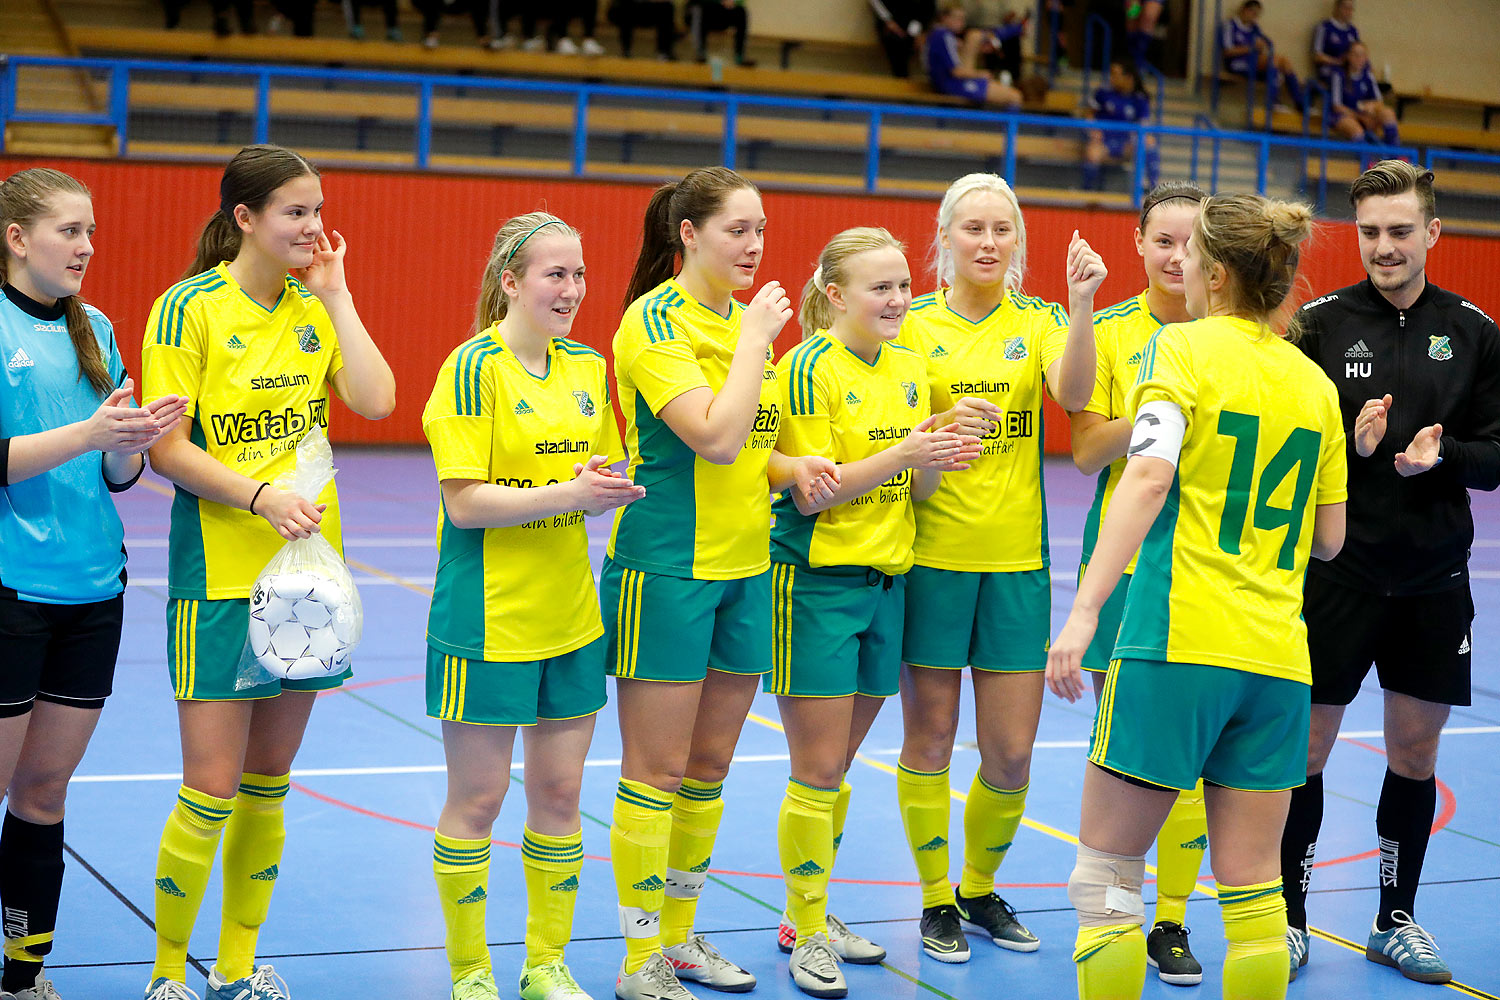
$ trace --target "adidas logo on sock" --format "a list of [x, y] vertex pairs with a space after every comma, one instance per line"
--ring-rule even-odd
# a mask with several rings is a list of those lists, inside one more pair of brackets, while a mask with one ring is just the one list
[[646, 892], [660, 891], [665, 889], [665, 884], [661, 878], [655, 875], [651, 875], [646, 879], [632, 885], [633, 889]]
[[990, 853], [1003, 853], [1007, 852], [1014, 842], [1007, 842], [1000, 845], [986, 847], [985, 850]]
[[237, 334], [233, 334], [226, 343], [226, 347], [233, 350], [242, 350], [246, 349], [246, 345], [238, 338]]
[[702, 873], [707, 871], [711, 861], [711, 856], [710, 858], [706, 858], [700, 863], [688, 869], [689, 872], [694, 873]]
[[947, 846], [947, 840], [940, 836], [934, 836], [931, 840], [921, 845], [916, 849], [919, 851], [935, 851]]
[[34, 367], [34, 362], [24, 350], [24, 348], [18, 348], [7, 362], [7, 368], [11, 370], [18, 370], [24, 368]]
[[1181, 849], [1194, 850], [1206, 850], [1208, 846], [1206, 834], [1197, 837], [1190, 841], [1184, 842], [1179, 845]]
[[178, 898], [186, 899], [186, 893], [180, 889], [170, 877], [156, 879], [156, 885], [159, 890], [168, 895]]
[[833, 844], [836, 853], [840, 847], [843, 835], [841, 831], [839, 834], [834, 837]]
[[577, 892], [579, 889], [579, 882], [576, 875], [569, 875], [565, 880], [549, 887], [551, 891], [568, 892]]
[[1353, 359], [1370, 359], [1374, 357], [1373, 353], [1368, 347], [1365, 342], [1361, 339], [1345, 351], [1345, 357]]
[[487, 894], [482, 886], [476, 886], [471, 892], [456, 901], [457, 905], [461, 905], [482, 902], [487, 899]]
[[257, 880], [273, 882], [277, 879], [279, 872], [279, 865], [274, 864], [267, 868], [250, 876], [251, 880]]
[[527, 415], [532, 414], [536, 411], [523, 399], [515, 405], [514, 409], [515, 415]]
[[1471, 646], [1470, 637], [1466, 634], [1459, 646], [1456, 653], [1460, 655], [1471, 653]]
[[823, 874], [825, 869], [812, 860], [808, 860], [791, 869], [790, 874], [805, 877]]

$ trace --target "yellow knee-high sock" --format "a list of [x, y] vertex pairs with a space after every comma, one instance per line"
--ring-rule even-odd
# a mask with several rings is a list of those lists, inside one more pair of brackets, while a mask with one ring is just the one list
[[661, 915], [661, 940], [664, 947], [684, 943], [691, 934], [698, 900], [706, 881], [706, 874], [723, 813], [722, 782], [709, 783], [686, 777], [673, 799], [671, 810], [671, 831], [667, 855], [666, 886]]
[[583, 855], [581, 830], [564, 836], [551, 836], [537, 833], [529, 828], [523, 828], [522, 859], [527, 899], [525, 968], [562, 960], [565, 947], [570, 940], [575, 904], [578, 894]]
[[787, 912], [794, 923], [798, 939], [826, 931], [826, 894], [834, 856], [832, 815], [839, 792], [838, 788], [818, 788], [793, 780], [789, 782], [780, 810], [778, 822], [778, 845], [787, 893]]
[[1080, 1000], [1139, 1000], [1143, 990], [1146, 973], [1146, 940], [1139, 924], [1124, 924], [1102, 927], [1080, 927], [1076, 940], [1073, 959], [1077, 965], [1078, 993]]
[[486, 942], [487, 891], [491, 844], [489, 838], [469, 839], [451, 837], [435, 830], [433, 853], [433, 869], [445, 926], [445, 948], [453, 983], [467, 976], [493, 967]]
[[953, 888], [949, 880], [950, 858], [948, 837], [951, 807], [948, 768], [935, 772], [924, 772], [909, 768], [898, 761], [897, 788], [898, 807], [922, 886], [922, 908], [955, 903]]
[[232, 981], [252, 975], [259, 930], [266, 918], [285, 842], [284, 802], [289, 789], [289, 774], [273, 776], [244, 772], [234, 803], [234, 810], [225, 828], [222, 863], [223, 881], [223, 901], [217, 966], [223, 978]]
[[846, 774], [840, 784], [832, 815], [833, 833], [833, 846], [835, 863], [840, 849], [853, 787], [848, 783]]
[[995, 874], [1012, 844], [1023, 814], [1029, 783], [1016, 790], [1000, 789], [987, 783], [977, 771], [969, 791], [964, 811], [964, 863], [958, 893], [966, 897], [984, 896], [993, 891]]
[[179, 790], [177, 802], [167, 819], [160, 844], [156, 870], [154, 904], [157, 939], [152, 979], [165, 978], [180, 983], [186, 981], [185, 966], [189, 938], [204, 895], [213, 861], [224, 827], [234, 807], [234, 799], [218, 798], [183, 785]]
[[1155, 920], [1185, 924], [1186, 904], [1197, 880], [1207, 847], [1207, 833], [1203, 786], [1201, 779], [1191, 791], [1181, 792], [1164, 822], [1157, 841], [1157, 898]]
[[1237, 887], [1218, 884], [1219, 900], [1228, 945], [1223, 974], [1223, 997], [1227, 1000], [1279, 1000], [1286, 995], [1288, 983], [1288, 954], [1285, 940], [1287, 925], [1285, 902], [1282, 893], [1282, 878], [1278, 878], [1254, 885]]
[[622, 778], [617, 789], [610, 835], [612, 865], [619, 903], [620, 924], [626, 945], [625, 973], [635, 973], [661, 948], [660, 917], [664, 896], [668, 848], [672, 826], [671, 808], [674, 796], [646, 784]]

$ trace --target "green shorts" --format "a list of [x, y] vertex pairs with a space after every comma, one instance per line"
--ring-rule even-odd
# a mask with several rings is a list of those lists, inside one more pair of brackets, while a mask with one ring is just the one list
[[857, 694], [878, 697], [894, 696], [899, 686], [901, 636], [904, 614], [906, 579], [862, 567], [810, 569], [774, 562], [771, 568], [773, 596], [773, 672], [765, 678], [764, 690], [773, 694], [806, 697], [837, 697]]
[[1045, 670], [1051, 625], [1051, 589], [1049, 569], [1009, 572], [972, 572], [913, 566], [907, 575], [908, 581], [902, 660], [914, 666], [949, 669], [973, 668], [1001, 672], [1024, 672]]
[[709, 669], [735, 674], [760, 675], [771, 669], [771, 600], [769, 571], [745, 579], [705, 580], [677, 577], [625, 568], [606, 557], [600, 574], [600, 600], [606, 632], [605, 664], [608, 672], [619, 678], [673, 682], [702, 682]]
[[[1120, 580], [1100, 611], [1095, 635], [1082, 660], [1082, 670], [1104, 674], [1109, 668], [1121, 623], [1128, 590], [1132, 574], [1123, 574]], [[1087, 564], [1080, 565], [1077, 580], [1081, 583]]]
[[598, 637], [577, 650], [540, 660], [505, 662], [474, 660], [450, 655], [429, 646], [426, 667], [426, 715], [440, 720], [494, 726], [530, 726], [538, 722], [581, 718], [597, 713], [607, 701], [603, 663], [604, 641]]
[[1122, 776], [1162, 787], [1188, 791], [1200, 777], [1207, 783], [1245, 791], [1283, 791], [1305, 783], [1311, 696], [1309, 684], [1223, 667], [1124, 658], [1111, 664], [1101, 696], [1091, 742], [1090, 761]]
[[237, 691], [235, 687], [240, 660], [248, 639], [249, 599], [202, 600], [174, 598], [167, 601], [168, 665], [176, 699], [213, 701], [254, 700], [274, 697], [284, 691], [319, 691], [339, 688], [352, 674], [352, 669], [334, 676], [298, 680], [276, 680]]

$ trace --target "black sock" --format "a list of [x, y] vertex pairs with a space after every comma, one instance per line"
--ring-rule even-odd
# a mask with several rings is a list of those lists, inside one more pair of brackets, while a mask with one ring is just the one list
[[1286, 902], [1288, 925], [1305, 931], [1307, 926], [1306, 902], [1324, 806], [1322, 772], [1307, 777], [1305, 785], [1293, 790], [1289, 812], [1281, 843], [1281, 863], [1284, 897]]
[[1401, 911], [1414, 918], [1414, 904], [1436, 807], [1436, 786], [1435, 775], [1421, 781], [1402, 777], [1387, 769], [1376, 814], [1376, 829], [1379, 842], [1380, 908], [1376, 923], [1379, 930], [1389, 930], [1393, 925], [1392, 912]]
[[63, 850], [63, 823], [40, 825], [27, 822], [7, 811], [0, 829], [0, 898], [4, 905], [3, 929], [7, 944], [18, 938], [31, 939], [23, 949], [37, 961], [12, 958], [8, 947], [0, 979], [0, 990], [12, 993], [33, 986], [42, 969], [42, 959], [51, 949], [64, 869]]

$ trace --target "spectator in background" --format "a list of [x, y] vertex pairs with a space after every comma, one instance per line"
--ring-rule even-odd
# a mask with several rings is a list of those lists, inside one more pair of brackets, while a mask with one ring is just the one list
[[1148, 57], [1151, 44], [1155, 37], [1156, 28], [1164, 6], [1162, 0], [1126, 0], [1126, 40], [1130, 57], [1134, 65], [1138, 67], [1149, 61]]
[[1345, 57], [1351, 46], [1359, 41], [1358, 29], [1353, 25], [1354, 0], [1335, 0], [1331, 16], [1318, 24], [1313, 35], [1312, 55], [1319, 81], [1326, 87], [1331, 87], [1334, 75], [1344, 68]]
[[1397, 121], [1394, 111], [1384, 103], [1381, 92], [1370, 68], [1367, 49], [1363, 43], [1356, 41], [1348, 49], [1343, 67], [1334, 73], [1329, 88], [1328, 115], [1334, 131], [1341, 137], [1354, 141], [1362, 137], [1370, 141], [1396, 145], [1399, 140]]
[[[238, 21], [241, 32], [247, 35], [257, 33], [253, 12], [253, 0], [212, 0], [214, 34], [220, 37], [226, 37], [234, 33], [229, 17], [229, 13], [232, 7]], [[176, 29], [180, 23], [181, 12], [190, 0], [163, 0], [165, 20], [165, 28], [169, 30]]]
[[935, 14], [934, 0], [868, 0], [874, 19], [876, 35], [888, 59], [893, 77], [905, 79], [909, 77], [912, 56], [917, 52], [920, 42]]
[[[1144, 89], [1140, 72], [1131, 63], [1116, 61], [1111, 64], [1108, 85], [1095, 91], [1090, 104], [1091, 115], [1095, 120], [1131, 123], [1149, 121], [1151, 114], [1150, 100]], [[1107, 160], [1118, 162], [1134, 154], [1135, 135], [1124, 130], [1089, 130], [1084, 155], [1083, 190], [1103, 190], [1102, 168]], [[1145, 189], [1156, 187], [1160, 170], [1159, 151], [1154, 137], [1147, 136], [1145, 151]]]
[[1009, 85], [1022, 78], [1022, 39], [1030, 23], [1030, 14], [1019, 15], [1008, 8], [993, 26], [982, 30], [980, 50], [982, 62], [986, 69], [1004, 84]]
[[938, 20], [928, 35], [926, 47], [927, 67], [934, 89], [941, 93], [962, 97], [974, 102], [1014, 109], [1022, 103], [1022, 96], [1019, 90], [995, 80], [985, 70], [978, 68], [985, 32], [968, 29], [966, 11], [960, 3], [947, 3], [942, 9]]
[[1306, 109], [1304, 92], [1289, 60], [1283, 55], [1276, 55], [1272, 64], [1272, 46], [1257, 24], [1263, 7], [1260, 0], [1244, 0], [1235, 16], [1227, 19], [1222, 23], [1220, 40], [1224, 71], [1249, 78], [1252, 71], [1256, 78], [1263, 81], [1276, 93], [1284, 86], [1291, 105], [1300, 110]]
[[367, 4], [377, 5], [381, 7], [384, 18], [387, 39], [394, 42], [402, 42], [402, 33], [398, 24], [397, 0], [340, 0], [345, 17], [349, 36], [355, 39], [364, 39], [364, 31], [361, 21], [361, 10]]
[[444, 0], [412, 0], [423, 19], [423, 47], [431, 49], [439, 45], [438, 27], [441, 17], [446, 13], [467, 11], [471, 18], [478, 43], [483, 47], [493, 50], [508, 47], [508, 42], [495, 34], [508, 15], [501, 14], [500, 0], [460, 0], [451, 9]]
[[608, 9], [607, 19], [618, 27], [623, 55], [627, 58], [631, 56], [634, 31], [636, 27], [655, 28], [657, 57], [660, 61], [671, 61], [675, 59], [676, 28], [675, 21], [675, 7], [671, 0], [613, 0]]
[[[597, 0], [552, 0], [553, 7], [558, 13], [548, 19], [548, 30], [544, 39], [535, 33], [535, 14], [522, 14], [523, 28], [528, 37], [522, 48], [527, 51], [542, 51], [550, 48], [558, 54], [596, 56], [603, 55], [606, 49], [596, 40], [598, 7]], [[581, 22], [584, 36], [580, 42], [574, 42], [568, 34], [569, 23], [576, 18]], [[528, 3], [528, 8], [534, 10], [536, 4]]]
[[727, 30], [732, 32], [735, 63], [741, 66], [753, 66], [753, 62], [746, 59], [745, 51], [748, 23], [744, 0], [689, 0], [685, 11], [690, 34], [695, 48], [695, 58], [699, 63], [707, 60], [706, 40], [708, 33]]

